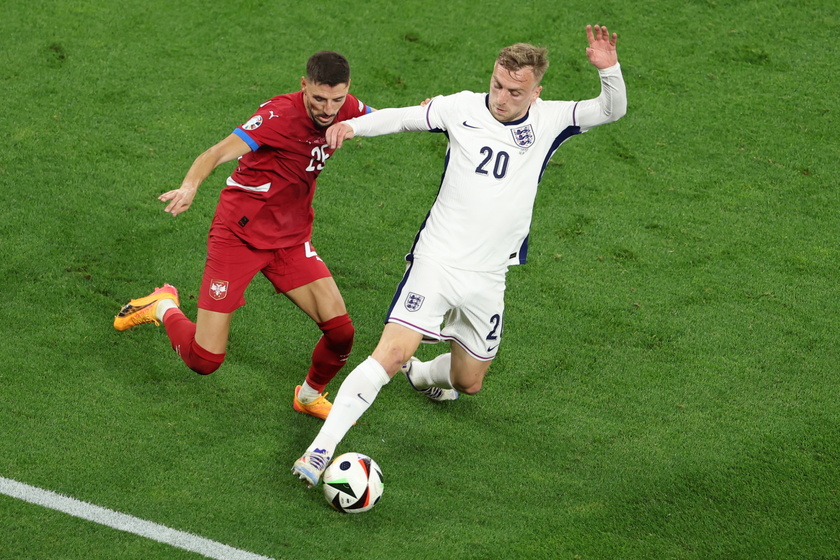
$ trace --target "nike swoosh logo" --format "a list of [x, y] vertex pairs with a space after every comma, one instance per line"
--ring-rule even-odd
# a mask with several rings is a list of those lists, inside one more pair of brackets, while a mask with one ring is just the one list
[[488, 352], [491, 352], [499, 346], [497, 345], [489, 347], [487, 349]]
[[363, 398], [360, 392], [359, 394], [358, 392], [357, 397], [367, 404], [370, 404], [364, 397]]
[[463, 124], [463, 126], [474, 129], [480, 129], [480, 127], [471, 125], [467, 123], [466, 119], [462, 124]]

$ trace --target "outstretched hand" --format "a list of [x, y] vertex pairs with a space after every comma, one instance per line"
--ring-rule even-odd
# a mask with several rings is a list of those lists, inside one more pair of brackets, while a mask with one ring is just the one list
[[606, 69], [618, 63], [616, 50], [617, 34], [613, 33], [611, 37], [606, 26], [594, 25], [596, 26], [587, 25], [586, 29], [589, 46], [586, 50], [587, 57], [592, 65], [599, 69]]
[[174, 216], [186, 211], [191, 205], [196, 194], [196, 190], [191, 188], [181, 187], [181, 188], [164, 193], [157, 198], [161, 201], [168, 203], [164, 210]]
[[325, 134], [327, 145], [335, 149], [339, 149], [345, 140], [349, 139], [354, 137], [354, 131], [348, 124], [341, 122], [332, 125], [327, 130]]

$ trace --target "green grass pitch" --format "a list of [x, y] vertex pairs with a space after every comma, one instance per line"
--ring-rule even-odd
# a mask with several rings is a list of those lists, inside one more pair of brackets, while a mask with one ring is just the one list
[[[8, 0], [0, 6], [0, 475], [278, 560], [290, 558], [451, 559], [840, 559], [840, 337], [837, 278], [840, 262], [838, 7], [835, 1], [730, 0], [479, 3], [463, 1], [319, 3], [250, 1], [213, 2]], [[179, 287], [187, 316], [194, 317], [207, 228], [229, 164], [206, 180], [191, 211], [172, 220], [156, 196], [178, 186], [194, 157], [243, 122], [266, 98], [297, 89], [306, 58], [315, 50], [338, 49], [352, 62], [352, 92], [373, 107], [402, 106], [461, 90], [485, 91], [498, 49], [521, 40], [549, 47], [551, 64], [543, 84], [546, 99], [584, 99], [598, 95], [597, 73], [585, 61], [585, 24], [605, 24], [615, 31], [630, 102], [626, 118], [573, 139], [559, 150], [546, 171], [536, 205], [528, 265], [509, 272], [505, 341], [480, 394], [440, 406], [418, 397], [397, 377], [339, 447], [372, 455], [384, 471], [387, 489], [379, 506], [360, 516], [342, 516], [293, 478], [288, 469], [321, 426], [318, 420], [292, 412], [291, 399], [319, 333], [312, 323], [261, 279], [248, 288], [248, 305], [236, 315], [226, 364], [209, 378], [189, 372], [171, 351], [163, 329], [147, 326], [118, 334], [110, 322], [122, 304], [168, 281]], [[333, 271], [358, 330], [354, 354], [330, 390], [374, 348], [409, 245], [437, 191], [445, 146], [440, 135], [405, 135], [353, 140], [330, 161], [318, 184], [314, 243]], [[0, 559], [189, 560], [199, 555], [0, 495]], [[442, 349], [423, 347], [421, 359]]]

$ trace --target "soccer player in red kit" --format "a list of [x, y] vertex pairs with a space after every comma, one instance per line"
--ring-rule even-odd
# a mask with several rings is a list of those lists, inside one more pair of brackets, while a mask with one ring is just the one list
[[311, 366], [303, 383], [295, 388], [293, 409], [324, 419], [332, 405], [325, 397], [324, 389], [345, 363], [353, 344], [354, 328], [337, 285], [311, 243], [314, 212], [312, 205], [317, 177], [334, 150], [326, 144], [325, 131], [331, 124], [371, 112], [370, 108], [349, 94], [350, 70], [347, 60], [337, 52], [321, 51], [309, 58], [299, 92], [276, 96], [262, 104], [254, 115], [231, 134], [196, 158], [179, 188], [162, 194], [158, 199], [167, 203], [165, 211], [175, 216], [189, 209], [200, 185], [218, 165], [240, 158], [237, 166], [222, 190], [209, 233], [207, 255], [195, 324], [181, 312], [176, 287], [166, 284], [145, 297], [129, 301], [115, 318], [114, 327], [122, 331], [143, 323], [163, 324], [174, 350], [189, 368], [203, 375], [216, 371], [224, 361], [233, 312], [245, 304], [244, 291], [259, 271], [316, 323], [323, 333], [313, 352]]

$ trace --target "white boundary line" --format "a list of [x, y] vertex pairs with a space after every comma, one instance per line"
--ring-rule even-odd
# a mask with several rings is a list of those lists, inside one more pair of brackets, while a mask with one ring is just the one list
[[0, 494], [59, 511], [83, 519], [119, 530], [131, 533], [217, 560], [273, 560], [273, 559], [237, 549], [217, 542], [151, 522], [49, 491], [37, 488], [8, 478], [0, 477]]

